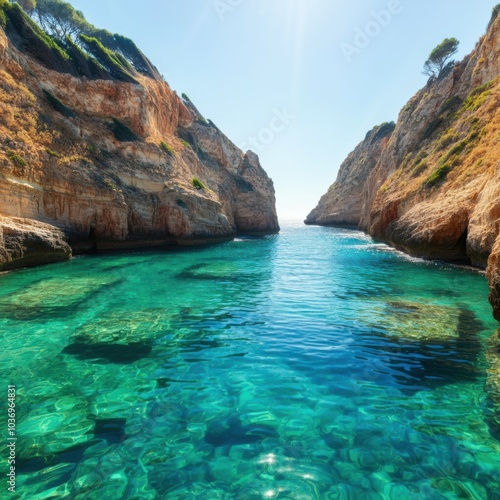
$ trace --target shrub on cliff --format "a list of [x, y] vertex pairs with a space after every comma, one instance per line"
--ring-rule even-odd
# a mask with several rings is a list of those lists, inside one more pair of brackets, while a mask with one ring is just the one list
[[13, 38], [17, 48], [23, 50], [31, 55], [50, 68], [60, 71], [71, 72], [70, 57], [64, 50], [27, 15], [17, 3], [13, 4], [6, 2], [0, 5], [5, 16], [6, 20], [6, 31], [9, 37]]
[[453, 168], [451, 165], [446, 163], [441, 165], [436, 168], [432, 174], [428, 177], [424, 183], [424, 186], [429, 189], [435, 186], [439, 185], [444, 182], [448, 174]]
[[385, 122], [378, 127], [378, 129], [373, 136], [372, 140], [371, 141], [372, 144], [386, 137], [391, 134], [395, 130], [396, 126], [395, 122], [391, 121], [393, 122]]
[[70, 37], [67, 37], [64, 43], [60, 44], [68, 54], [79, 76], [85, 76], [89, 78], [106, 80], [111, 78], [111, 76], [104, 66], [103, 66], [92, 56], [85, 52], [76, 44], [73, 41]]
[[451, 71], [454, 65], [454, 61], [449, 60], [458, 52], [459, 41], [455, 38], [447, 38], [434, 48], [425, 64], [423, 73], [428, 76], [433, 80], [444, 76], [444, 73]]
[[172, 156], [176, 153], [175, 152], [171, 146], [163, 141], [161, 141], [159, 146], [162, 151], [167, 154], [171, 156]]
[[7, 24], [7, 17], [5, 11], [5, 6], [7, 5], [8, 7], [8, 3], [7, 0], [0, 0], [0, 27], [2, 27], [5, 31]]
[[113, 34], [109, 31], [92, 27], [88, 34], [96, 38], [106, 47], [111, 50], [115, 51], [116, 54], [124, 57], [126, 61], [132, 65], [135, 70], [154, 79], [161, 79], [161, 76], [158, 71], [132, 40], [119, 34]]
[[17, 2], [27, 14], [31, 15], [33, 12], [36, 6], [36, 0], [17, 0]]
[[422, 136], [422, 140], [425, 140], [429, 138], [443, 125], [444, 121], [443, 117], [440, 116], [435, 119], [431, 121], [424, 131], [424, 132]]
[[459, 96], [455, 96], [448, 98], [443, 105], [440, 110], [440, 115], [447, 113], [453, 113], [457, 111], [460, 107], [463, 101], [462, 100]]
[[53, 150], [47, 147], [46, 149], [45, 147], [45, 152], [51, 156], [60, 159], [62, 155]]
[[205, 185], [203, 184], [201, 180], [195, 177], [192, 180], [193, 187], [194, 187], [197, 189], [202, 190], [200, 189], [205, 189]]
[[488, 29], [490, 28], [497, 18], [500, 12], [500, 3], [493, 8], [492, 15], [491, 19], [488, 25]]
[[28, 164], [20, 154], [16, 152], [8, 149], [6, 153], [9, 158], [16, 166], [21, 167], [21, 168], [26, 166]]
[[486, 100], [490, 94], [493, 86], [493, 80], [484, 84], [473, 89], [463, 104], [462, 109], [463, 112], [469, 111], [473, 111], [481, 106]]

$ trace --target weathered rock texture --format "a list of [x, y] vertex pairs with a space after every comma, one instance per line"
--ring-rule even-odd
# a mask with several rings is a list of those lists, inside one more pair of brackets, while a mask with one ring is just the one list
[[369, 213], [372, 200], [370, 195], [372, 191], [367, 184], [367, 177], [375, 168], [386, 146], [395, 126], [391, 123], [378, 126], [369, 132], [364, 139], [348, 157], [341, 166], [336, 182], [331, 186], [328, 191], [321, 199], [317, 207], [308, 215], [306, 223], [313, 224], [358, 227], [365, 214]]
[[[274, 232], [279, 231], [273, 183], [262, 168], [256, 155], [242, 152], [214, 125], [203, 118], [189, 100], [179, 98], [162, 79], [135, 73], [136, 84], [107, 79], [85, 78], [64, 71], [51, 69], [53, 62], [33, 56], [19, 40], [18, 34], [10, 39], [0, 27], [0, 215], [17, 218], [15, 224], [23, 250], [13, 251], [6, 242], [4, 225], [4, 239], [0, 244], [0, 270], [69, 256], [62, 234], [74, 251], [174, 244], [193, 244], [232, 238], [238, 232]], [[117, 119], [138, 136], [136, 141], [123, 142], [117, 139], [112, 130], [113, 119]], [[193, 178], [200, 179], [205, 188], [198, 189], [193, 185]], [[54, 226], [52, 235], [46, 225], [38, 225], [35, 220]]]
[[408, 253], [422, 257], [467, 262], [479, 267], [488, 268], [492, 302], [496, 317], [500, 318], [500, 17], [492, 20], [486, 34], [478, 43], [475, 50], [443, 78], [432, 82], [414, 96], [401, 112], [394, 131], [386, 129], [387, 133], [382, 139], [373, 140], [380, 128], [372, 130], [341, 167], [337, 180], [306, 220], [307, 224], [333, 225], [346, 224], [358, 227]]
[[0, 216], [0, 267], [5, 270], [21, 266], [26, 266], [57, 262], [69, 258], [71, 254], [71, 247], [66, 243], [63, 232], [51, 225], [27, 219], [9, 218]]

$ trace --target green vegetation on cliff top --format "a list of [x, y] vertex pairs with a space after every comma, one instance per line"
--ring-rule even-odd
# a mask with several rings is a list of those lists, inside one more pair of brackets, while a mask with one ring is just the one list
[[96, 28], [86, 20], [82, 12], [76, 10], [68, 3], [61, 0], [25, 0], [13, 3], [6, 0], [0, 0], [0, 24], [17, 47], [33, 56], [49, 68], [58, 71], [91, 78], [104, 78], [136, 83], [134, 76], [138, 72], [157, 80], [161, 78], [157, 70], [138, 48], [133, 41], [119, 34], [113, 34], [106, 30]]
[[372, 144], [386, 137], [391, 134], [395, 130], [396, 126], [395, 122], [391, 121], [392, 122], [385, 122], [368, 133], [369, 134], [374, 132], [371, 142]]
[[498, 4], [493, 8], [492, 15], [492, 16], [488, 26], [488, 29], [494, 23], [500, 12], [500, 4]]
[[424, 74], [430, 77], [431, 80], [437, 79], [442, 77], [452, 69], [455, 63], [451, 59], [458, 51], [459, 41], [455, 38], [447, 38], [433, 49], [424, 65]]

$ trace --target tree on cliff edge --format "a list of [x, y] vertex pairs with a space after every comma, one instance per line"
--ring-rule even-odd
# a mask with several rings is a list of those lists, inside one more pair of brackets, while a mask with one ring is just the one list
[[458, 52], [459, 41], [455, 38], [447, 38], [434, 48], [425, 64], [423, 73], [428, 76], [433, 80], [445, 76], [454, 66], [455, 62], [450, 59]]
[[75, 9], [68, 3], [63, 0], [36, 0], [36, 5], [32, 13], [36, 15], [38, 22], [44, 31], [63, 42], [68, 36], [76, 40], [78, 35], [90, 27], [89, 23], [86, 21], [82, 12]]
[[36, 7], [36, 0], [17, 0], [17, 3], [21, 6], [24, 11], [30, 15], [32, 15], [33, 12]]

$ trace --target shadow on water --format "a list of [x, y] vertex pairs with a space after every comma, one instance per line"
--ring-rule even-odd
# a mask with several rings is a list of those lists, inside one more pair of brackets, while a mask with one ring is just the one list
[[455, 383], [476, 381], [484, 372], [477, 366], [478, 358], [482, 350], [482, 344], [479, 335], [484, 329], [484, 325], [468, 307], [462, 304], [459, 308], [458, 321], [456, 335], [435, 340], [429, 339], [425, 341], [396, 338], [391, 335], [384, 335], [376, 334], [381, 340], [379, 344], [370, 342], [370, 350], [377, 349], [384, 352], [383, 361], [380, 357], [376, 362], [385, 363], [387, 369], [399, 386], [412, 392], [424, 389], [431, 389], [441, 386]]
[[139, 360], [148, 356], [152, 350], [152, 343], [142, 342], [135, 342], [127, 344], [103, 343], [97, 343], [89, 342], [85, 336], [80, 336], [75, 338], [73, 343], [65, 347], [62, 351], [63, 354], [68, 354], [73, 356], [80, 360], [89, 360], [94, 363], [99, 364], [113, 363], [116, 364], [131, 364]]
[[125, 426], [126, 428], [126, 419], [122, 418], [117, 418], [99, 419], [93, 416], [88, 417], [95, 422], [95, 426], [93, 432], [95, 439], [99, 439], [109, 445], [120, 443], [126, 439]]
[[214, 268], [213, 263], [205, 262], [207, 263], [200, 263], [190, 266], [176, 275], [176, 278], [180, 280], [196, 280], [203, 281], [226, 282], [231, 282], [235, 283], [241, 281], [245, 281], [250, 282], [256, 279], [256, 275], [242, 273], [242, 272], [234, 270], [227, 270]]
[[[414, 335], [405, 337], [403, 331], [397, 334], [372, 327], [356, 328], [344, 333], [344, 337], [353, 337], [354, 341], [345, 353], [343, 363], [338, 367], [338, 350], [333, 350], [329, 356], [322, 350], [318, 352], [318, 363], [311, 363], [312, 351], [295, 353], [293, 364], [296, 369], [309, 370], [314, 366], [314, 371], [310, 377], [324, 384], [334, 376], [346, 376], [346, 366], [350, 367], [349, 376], [353, 379], [369, 382], [398, 389], [408, 396], [420, 391], [426, 391], [452, 384], [478, 381], [484, 374], [484, 369], [480, 365], [480, 358], [483, 348], [480, 334], [486, 327], [466, 305], [459, 304], [457, 314], [456, 330], [446, 332], [446, 336], [439, 335], [434, 338], [428, 334], [420, 339]], [[411, 314], [411, 310], [409, 305], [404, 313]], [[333, 327], [338, 329], [334, 335], [338, 337], [340, 327]]]
[[270, 438], [279, 438], [278, 432], [273, 428], [263, 424], [243, 425], [241, 421], [237, 415], [227, 415], [212, 422], [208, 425], [205, 437], [205, 441], [215, 447], [229, 448], [236, 445], [244, 445], [258, 442]]

